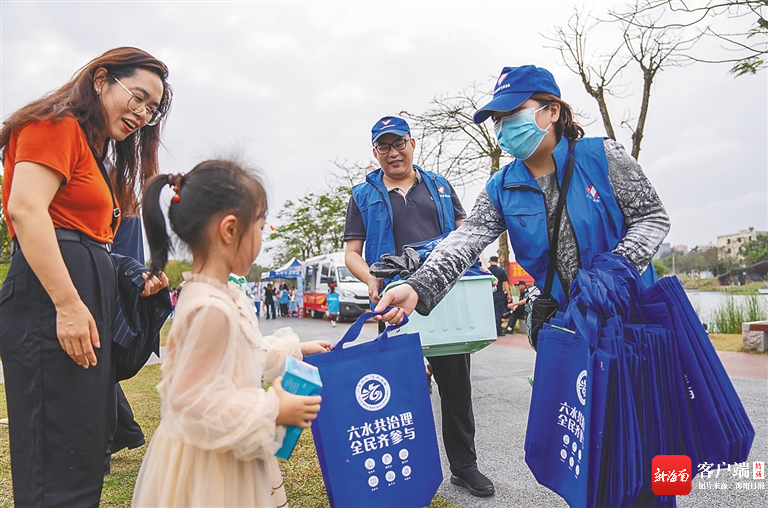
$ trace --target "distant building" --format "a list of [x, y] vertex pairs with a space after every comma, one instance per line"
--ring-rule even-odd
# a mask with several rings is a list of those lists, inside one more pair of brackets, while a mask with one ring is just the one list
[[705, 245], [701, 245], [695, 246], [692, 250], [692, 251], [701, 252], [705, 252], [709, 250], [718, 247], [710, 242], [709, 244]]
[[653, 258], [657, 260], [664, 256], [672, 252], [671, 244], [669, 243], [662, 243]]
[[753, 226], [747, 229], [734, 234], [718, 236], [717, 240], [718, 254], [718, 259], [723, 260], [729, 258], [741, 261], [744, 257], [740, 255], [740, 248], [745, 244], [751, 241], [755, 241], [758, 235], [767, 235], [768, 231], [756, 231]]
[[680, 244], [682, 245], [673, 246], [672, 250], [679, 254], [686, 255], [688, 252], [688, 247], [685, 245]]

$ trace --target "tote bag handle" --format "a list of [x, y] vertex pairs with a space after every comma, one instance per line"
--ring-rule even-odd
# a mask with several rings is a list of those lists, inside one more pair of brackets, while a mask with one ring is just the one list
[[[350, 327], [339, 342], [331, 349], [333, 350], [343, 348], [344, 344], [352, 342], [357, 339], [365, 322], [372, 317], [382, 315], [394, 309], [394, 307], [390, 306], [382, 311], [377, 312], [373, 311], [366, 312], [359, 316], [357, 320]], [[388, 333], [401, 327], [408, 323], [408, 317], [404, 315], [403, 320], [400, 324], [390, 325], [379, 335], [374, 340], [376, 341], [387, 338]]]

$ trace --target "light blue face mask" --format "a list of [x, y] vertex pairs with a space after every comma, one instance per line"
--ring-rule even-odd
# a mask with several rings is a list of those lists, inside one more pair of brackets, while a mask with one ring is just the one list
[[548, 104], [538, 109], [525, 109], [506, 117], [494, 123], [495, 133], [500, 147], [515, 158], [522, 160], [528, 159], [536, 150], [544, 138], [551, 124], [545, 129], [540, 129], [535, 120], [536, 113], [550, 106]]

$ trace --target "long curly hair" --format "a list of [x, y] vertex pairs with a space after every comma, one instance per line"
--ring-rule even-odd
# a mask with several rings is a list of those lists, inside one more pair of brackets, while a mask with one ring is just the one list
[[75, 73], [70, 81], [57, 90], [22, 107], [7, 119], [0, 130], [0, 147], [4, 159], [5, 149], [12, 132], [31, 122], [43, 120], [60, 120], [69, 115], [73, 116], [81, 126], [90, 145], [98, 153], [104, 153], [106, 146], [98, 146], [106, 135], [106, 117], [93, 85], [96, 71], [101, 68], [106, 69], [108, 79], [132, 77], [138, 69], [145, 69], [158, 75], [163, 83], [163, 95], [158, 109], [164, 114], [158, 125], [142, 127], [122, 141], [109, 140], [112, 150], [112, 183], [122, 211], [126, 215], [137, 215], [138, 203], [137, 193], [149, 178], [159, 173], [157, 156], [160, 143], [160, 134], [172, 102], [172, 90], [167, 81], [168, 69], [165, 64], [143, 50], [132, 47], [120, 47], [108, 51], [91, 61]]

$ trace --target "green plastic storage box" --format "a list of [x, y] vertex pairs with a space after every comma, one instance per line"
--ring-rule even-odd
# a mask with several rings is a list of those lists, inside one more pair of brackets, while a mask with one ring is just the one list
[[[396, 330], [393, 334], [419, 332], [423, 351], [426, 357], [477, 352], [497, 340], [493, 299], [493, 275], [462, 277], [446, 296], [433, 310], [429, 316], [423, 316], [415, 312], [410, 315], [408, 324]], [[403, 283], [399, 281], [388, 285], [385, 291]]]

